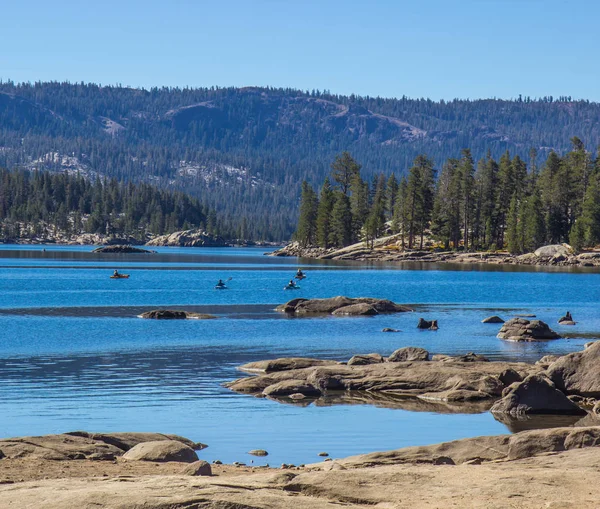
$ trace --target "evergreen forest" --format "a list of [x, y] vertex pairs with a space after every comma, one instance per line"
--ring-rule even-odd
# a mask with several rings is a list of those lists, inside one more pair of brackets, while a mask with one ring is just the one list
[[[277, 88], [162, 88], [140, 89], [121, 86], [56, 82], [18, 83], [0, 80], [0, 167], [32, 170], [81, 172], [93, 181], [97, 176], [124, 182], [150, 183], [164, 189], [183, 191], [198, 198], [217, 213], [223, 226], [248, 239], [288, 240], [295, 228], [302, 180], [318, 186], [329, 172], [329, 164], [337, 154], [347, 151], [362, 163], [362, 177], [370, 181], [374, 175], [394, 173], [401, 183], [419, 154], [428, 154], [428, 160], [417, 163], [428, 165], [431, 160], [442, 181], [452, 171], [446, 167], [466, 147], [470, 147], [471, 158], [500, 161], [506, 152], [527, 162], [532, 147], [543, 161], [553, 152], [562, 160], [570, 149], [569, 137], [576, 134], [588, 148], [600, 141], [600, 104], [568, 97], [555, 97], [438, 101], [424, 99], [345, 96], [319, 90], [305, 91]], [[504, 243], [504, 235], [492, 224], [486, 237], [478, 232], [475, 241], [488, 243], [490, 234], [496, 243]], [[491, 221], [505, 221], [499, 215]]]
[[19, 170], [14, 171], [0, 170], [0, 238], [10, 239], [45, 237], [48, 233], [69, 235], [87, 233], [96, 233], [145, 239], [150, 235], [158, 235], [198, 226], [212, 234], [230, 234], [221, 230], [215, 212], [202, 205], [197, 199], [180, 192], [160, 189], [145, 183], [123, 184], [114, 179], [101, 179], [89, 180], [79, 175], [57, 174]]
[[319, 246], [325, 248], [337, 248], [360, 242], [372, 245], [374, 239], [392, 233], [398, 235], [402, 249], [423, 249], [425, 239], [432, 239], [440, 249], [495, 250], [505, 249], [514, 254], [530, 252], [543, 245], [568, 242], [577, 251], [600, 244], [600, 158], [587, 151], [581, 139], [572, 137], [570, 150], [562, 156], [552, 150], [542, 162], [534, 148], [526, 160], [507, 151], [496, 160], [489, 152], [476, 162], [470, 149], [462, 149], [459, 157], [446, 159], [440, 171], [436, 170], [433, 159], [423, 154], [417, 155], [407, 174], [399, 179], [393, 174], [378, 173], [369, 180], [361, 176], [361, 165], [347, 152], [338, 155], [331, 165], [331, 171], [318, 192], [307, 182], [303, 182], [299, 216], [295, 238], [303, 246]]

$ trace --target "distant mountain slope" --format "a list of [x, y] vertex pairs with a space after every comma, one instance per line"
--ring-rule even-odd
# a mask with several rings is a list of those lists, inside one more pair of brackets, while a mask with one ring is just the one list
[[515, 101], [493, 100], [435, 102], [428, 100], [366, 98], [266, 88], [138, 89], [62, 83], [12, 84], [0, 83], [0, 165], [33, 167], [56, 171], [77, 169], [77, 161], [81, 162], [81, 171], [128, 180], [144, 180], [194, 193], [231, 219], [245, 216], [248, 220], [243, 235], [274, 240], [288, 237], [294, 227], [299, 183], [305, 177], [318, 185], [329, 170], [329, 163], [341, 150], [349, 150], [364, 167], [363, 174], [394, 171], [404, 173], [418, 153], [428, 153], [440, 166], [446, 158], [457, 156], [462, 148], [470, 147], [476, 159], [490, 150], [496, 158], [507, 149], [528, 159], [529, 148], [535, 147], [542, 158], [551, 150], [568, 150], [570, 136], [578, 135], [589, 148], [600, 140], [600, 105], [584, 101], [524, 100]]

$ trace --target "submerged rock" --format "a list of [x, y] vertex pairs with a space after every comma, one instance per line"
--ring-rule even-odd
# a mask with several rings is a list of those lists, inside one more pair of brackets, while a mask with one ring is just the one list
[[145, 312], [140, 315], [141, 318], [148, 319], [213, 319], [218, 317], [213, 315], [207, 314], [196, 313], [178, 310], [166, 310], [160, 309]]
[[498, 338], [513, 341], [536, 341], [545, 340], [558, 339], [561, 337], [544, 322], [540, 320], [534, 320], [530, 321], [523, 318], [514, 318], [504, 323], [497, 336]]
[[401, 330], [392, 328], [386, 328], [382, 329], [382, 332], [388, 333], [392, 333], [401, 332]]

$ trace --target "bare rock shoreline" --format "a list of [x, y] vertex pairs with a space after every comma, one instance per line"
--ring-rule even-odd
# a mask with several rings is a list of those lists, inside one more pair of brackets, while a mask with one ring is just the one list
[[[117, 459], [58, 459], [26, 454], [7, 456], [0, 460], [0, 508], [85, 509], [89, 508], [224, 509], [336, 508], [342, 506], [355, 508], [378, 507], [444, 508], [449, 507], [492, 508], [596, 508], [600, 492], [596, 474], [600, 465], [600, 426], [527, 431], [515, 434], [465, 439], [433, 445], [380, 452], [323, 462], [305, 466], [280, 469], [213, 464], [209, 475], [197, 475], [198, 469], [182, 461], [157, 462]], [[26, 437], [7, 440], [25, 447], [30, 440], [52, 445], [53, 452], [66, 456], [56, 438], [64, 434], [44, 437]], [[6, 448], [6, 441], [0, 441], [0, 448]], [[72, 450], [72, 444], [64, 443], [67, 449]]]
[[513, 255], [507, 252], [480, 252], [429, 250], [402, 250], [394, 243], [395, 237], [380, 238], [373, 248], [367, 248], [364, 243], [355, 244], [341, 249], [327, 249], [316, 247], [302, 247], [298, 242], [293, 242], [282, 248], [267, 254], [271, 256], [286, 256], [315, 259], [357, 261], [390, 262], [446, 263], [539, 266], [574, 267], [595, 267], [600, 266], [600, 252], [587, 252], [575, 254], [570, 246], [562, 244], [541, 247], [533, 253], [518, 255]]

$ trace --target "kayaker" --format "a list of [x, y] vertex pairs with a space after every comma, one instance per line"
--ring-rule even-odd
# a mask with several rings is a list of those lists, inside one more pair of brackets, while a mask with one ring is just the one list
[[225, 284], [220, 278], [218, 282], [216, 285], [216, 287], [223, 288], [221, 287], [225, 287]]
[[299, 268], [297, 271], [296, 276], [297, 277], [301, 278], [305, 276], [304, 275], [303, 271]]
[[291, 287], [295, 287], [296, 285], [294, 281], [293, 280], [293, 279], [289, 281], [288, 286]]
[[117, 277], [121, 276], [120, 275], [117, 269], [115, 269], [113, 275], [113, 276]]

